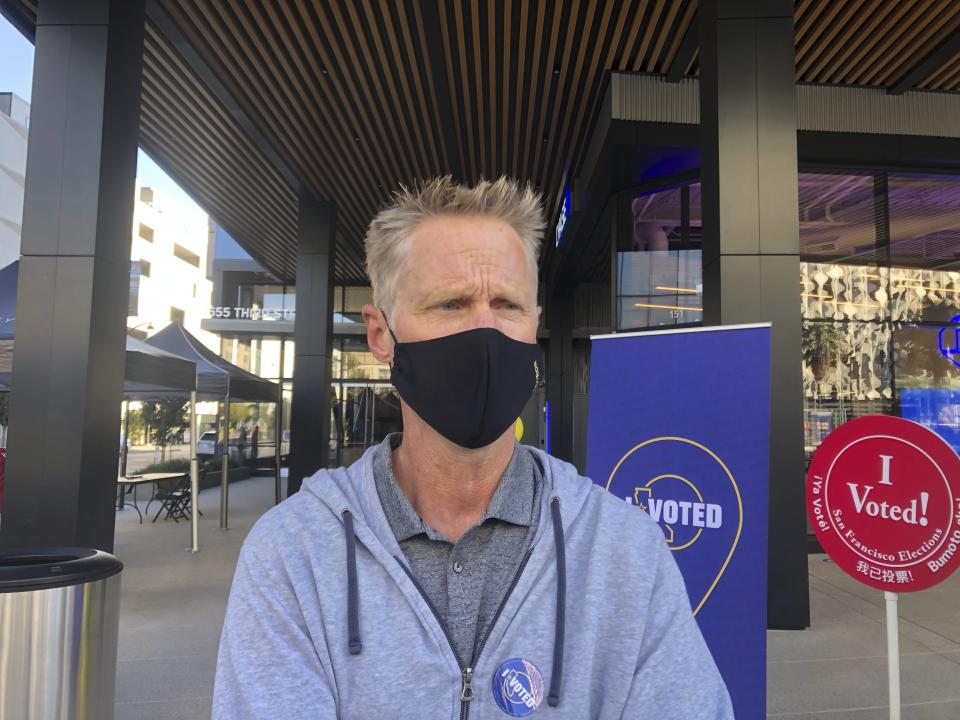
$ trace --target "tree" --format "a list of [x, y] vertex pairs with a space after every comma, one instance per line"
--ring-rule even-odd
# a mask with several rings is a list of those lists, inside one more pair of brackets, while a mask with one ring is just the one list
[[340, 354], [341, 360], [341, 377], [352, 379], [369, 379], [369, 374], [367, 370], [359, 368], [363, 361], [360, 353], [348, 352], [344, 352]]
[[142, 409], [136, 409], [130, 408], [128, 411], [129, 414], [128, 423], [129, 438], [132, 445], [134, 438], [140, 439], [146, 443], [145, 432], [144, 415]]
[[165, 455], [167, 440], [171, 430], [183, 428], [189, 423], [188, 406], [183, 397], [177, 398], [168, 398], [155, 402], [145, 402], [142, 407], [144, 421], [151, 429], [155, 444], [162, 449], [162, 459]]

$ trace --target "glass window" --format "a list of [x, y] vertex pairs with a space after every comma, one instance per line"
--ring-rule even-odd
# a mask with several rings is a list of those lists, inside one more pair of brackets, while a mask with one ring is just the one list
[[954, 323], [938, 325], [918, 324], [900, 324], [894, 331], [895, 366], [900, 415], [930, 428], [939, 434], [960, 452], [960, 324]]
[[616, 240], [617, 330], [623, 330], [702, 322], [702, 238], [700, 214], [700, 183], [693, 184], [647, 192], [618, 201], [615, 231]]
[[139, 223], [138, 232], [139, 237], [147, 241], [152, 243], [154, 240], [154, 230], [148, 226], [143, 223]]
[[362, 306], [373, 303], [372, 288], [368, 286], [348, 286], [344, 288], [343, 310], [339, 317], [335, 317], [335, 322], [357, 323], [362, 322]]
[[379, 362], [370, 351], [365, 339], [353, 338], [341, 338], [335, 340], [332, 361], [332, 375], [333, 379], [356, 380], [390, 380], [390, 367], [386, 364]]
[[851, 321], [805, 320], [803, 324], [802, 345], [802, 369], [805, 400], [804, 407], [805, 447], [811, 453], [834, 428], [853, 418], [871, 414], [892, 414], [894, 409], [893, 372], [891, 354], [891, 327], [889, 323]]
[[935, 268], [939, 270], [960, 270], [960, 177], [933, 175], [891, 173], [888, 178], [891, 264], [897, 266]]
[[140, 281], [142, 274], [142, 261], [132, 261], [130, 267], [130, 285], [128, 299], [128, 316], [139, 316], [139, 303]]
[[871, 173], [800, 172], [798, 177], [799, 225], [800, 252], [802, 259], [817, 259], [837, 263], [868, 265], [873, 263], [886, 264], [885, 250], [877, 240], [878, 215], [882, 221], [882, 205], [876, 198], [879, 191], [877, 178]]
[[280, 346], [281, 340], [274, 338], [263, 338], [260, 344], [260, 359], [259, 361], [261, 378], [276, 379], [280, 377]]
[[290, 322], [295, 320], [295, 288], [285, 286], [277, 284], [252, 284], [238, 286], [238, 306], [248, 313], [241, 312], [238, 318], [270, 321], [283, 320]]
[[826, 263], [801, 262], [801, 306], [804, 319], [814, 319], [880, 321], [889, 318], [889, 283], [890, 271], [884, 267], [849, 265]]
[[930, 427], [960, 451], [960, 177], [924, 174], [868, 172], [800, 172], [799, 205], [801, 259], [800, 293], [803, 322], [802, 342], [805, 444], [809, 454], [831, 430], [852, 418], [867, 414], [899, 415]]
[[943, 271], [914, 268], [892, 267], [890, 271], [890, 313], [893, 320], [912, 322], [955, 322], [960, 309], [960, 273], [952, 271]]
[[293, 377], [295, 358], [295, 341], [291, 339], [285, 340], [284, 363], [284, 371], [283, 376], [285, 379], [289, 379]]
[[192, 252], [178, 243], [174, 243], [174, 248], [173, 252], [176, 257], [193, 266], [199, 268], [200, 264], [200, 259], [198, 255]]

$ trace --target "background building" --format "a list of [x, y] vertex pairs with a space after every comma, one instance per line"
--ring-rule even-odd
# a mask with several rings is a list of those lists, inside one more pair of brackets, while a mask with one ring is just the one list
[[0, 92], [0, 269], [19, 259], [26, 162], [30, 104], [12, 92]]
[[213, 351], [220, 352], [219, 338], [201, 328], [201, 321], [206, 317], [210, 304], [212, 284], [208, 278], [208, 266], [213, 230], [207, 216], [190, 209], [151, 187], [143, 187], [137, 182], [131, 250], [130, 289], [127, 325], [148, 335], [173, 321], [179, 322]]

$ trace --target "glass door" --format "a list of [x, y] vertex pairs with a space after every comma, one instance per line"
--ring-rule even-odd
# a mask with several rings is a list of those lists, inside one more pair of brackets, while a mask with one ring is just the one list
[[369, 382], [365, 383], [351, 382], [336, 382], [332, 384], [331, 403], [331, 444], [336, 452], [335, 465], [348, 466], [357, 460], [367, 448], [380, 442], [390, 433], [402, 430], [402, 425], [399, 396], [394, 388], [388, 383]]

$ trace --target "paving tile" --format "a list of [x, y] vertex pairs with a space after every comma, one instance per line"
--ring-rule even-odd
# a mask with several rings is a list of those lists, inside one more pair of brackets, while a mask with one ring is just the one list
[[[885, 626], [873, 621], [821, 624], [815, 617], [812, 627], [805, 631], [768, 631], [768, 662], [792, 662], [825, 659], [886, 657], [887, 643]], [[901, 654], [918, 654], [929, 653], [935, 650], [901, 631], [900, 642]]]
[[914, 621], [914, 625], [925, 630], [936, 634], [943, 638], [947, 638], [956, 645], [960, 645], [960, 615], [953, 615], [955, 616], [938, 619], [922, 619]]
[[[887, 661], [885, 656], [854, 659], [828, 660], [768, 664], [768, 715], [794, 713], [820, 713], [857, 708], [874, 708], [883, 705], [887, 698]], [[960, 666], [955, 659], [936, 652], [912, 655], [903, 655], [901, 659], [901, 695], [904, 704], [939, 702], [960, 702]]]
[[120, 703], [143, 701], [178, 700], [193, 699], [211, 696], [216, 664], [216, 655], [200, 655], [118, 661], [115, 702]]
[[115, 708], [115, 720], [210, 720], [212, 712], [212, 698], [200, 698], [187, 700], [171, 701], [141, 702], [117, 704]]
[[[825, 713], [808, 713], [768, 714], [767, 719], [788, 720], [889, 720], [889, 710], [887, 706], [834, 711]], [[960, 716], [960, 701], [954, 702], [937, 702], [901, 705], [901, 720], [957, 720]]]
[[863, 606], [863, 601], [842, 591], [823, 585], [811, 584], [810, 590], [811, 620], [820, 625], [826, 625], [840, 623], [876, 623], [882, 620], [875, 609]]
[[915, 640], [934, 651], [947, 652], [960, 650], [960, 639], [957, 629], [960, 617], [952, 621], [922, 620], [912, 621], [901, 618], [900, 625], [901, 637], [908, 637]]
[[125, 625], [119, 633], [118, 660], [137, 660], [197, 655], [210, 655], [212, 649], [218, 649], [221, 625], [167, 625], [160, 627]]

